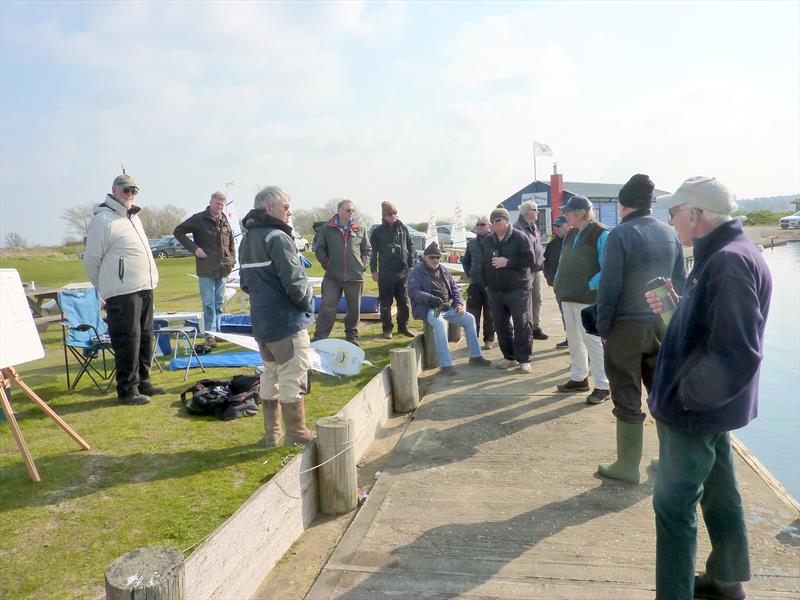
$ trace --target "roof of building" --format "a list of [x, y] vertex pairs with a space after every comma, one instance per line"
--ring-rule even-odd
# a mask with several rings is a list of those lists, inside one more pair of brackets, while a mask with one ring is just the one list
[[[564, 182], [563, 186], [564, 190], [576, 195], [581, 195], [591, 199], [598, 199], [617, 200], [619, 191], [624, 184], [593, 183], [581, 182]], [[657, 188], [654, 191], [654, 197], [665, 195], [671, 193]]]

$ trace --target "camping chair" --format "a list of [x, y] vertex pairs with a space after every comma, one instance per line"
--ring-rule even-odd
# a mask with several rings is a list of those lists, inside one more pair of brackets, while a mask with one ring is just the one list
[[[108, 393], [114, 384], [115, 367], [113, 362], [114, 357], [107, 325], [100, 315], [100, 299], [96, 289], [89, 284], [72, 284], [64, 287], [59, 293], [58, 300], [62, 315], [62, 336], [64, 347], [65, 368], [67, 375], [67, 386], [69, 390], [74, 389], [85, 373], [102, 393]], [[70, 356], [78, 365], [78, 372], [72, 381], [70, 377]], [[98, 366], [102, 361], [102, 371]]]

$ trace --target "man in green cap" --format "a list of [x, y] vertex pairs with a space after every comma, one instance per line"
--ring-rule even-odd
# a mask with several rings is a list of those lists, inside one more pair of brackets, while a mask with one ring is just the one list
[[149, 403], [150, 395], [164, 393], [164, 389], [153, 386], [150, 381], [150, 367], [153, 345], [153, 290], [158, 284], [158, 272], [140, 219], [137, 214], [141, 209], [133, 203], [140, 189], [132, 177], [124, 173], [114, 179], [111, 193], [107, 194], [103, 202], [94, 207], [94, 216], [88, 228], [84, 261], [85, 272], [105, 303], [109, 333], [115, 356], [117, 395], [122, 404], [139, 405]]

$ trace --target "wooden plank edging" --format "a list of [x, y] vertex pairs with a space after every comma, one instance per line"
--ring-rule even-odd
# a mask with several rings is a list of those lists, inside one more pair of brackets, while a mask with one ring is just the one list
[[749, 450], [744, 443], [731, 433], [731, 444], [734, 450], [753, 471], [772, 489], [776, 496], [780, 499], [791, 509], [800, 515], [800, 504], [772, 474]]
[[[211, 534], [186, 560], [185, 569], [186, 599], [197, 600], [251, 597], [268, 573], [319, 513], [317, 476], [316, 471], [302, 472], [316, 465], [316, 446], [307, 447], [278, 472], [271, 480], [263, 485], [230, 517]], [[354, 419], [356, 426], [356, 460], [361, 458], [393, 412], [389, 366], [386, 366], [337, 414]], [[417, 353], [417, 368], [421, 370], [422, 339], [419, 335], [410, 345]]]

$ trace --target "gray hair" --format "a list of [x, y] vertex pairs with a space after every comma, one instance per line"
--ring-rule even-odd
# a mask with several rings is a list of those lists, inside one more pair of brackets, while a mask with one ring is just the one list
[[211, 200], [216, 199], [214, 198], [219, 198], [223, 200], [227, 200], [226, 196], [223, 192], [219, 191], [215, 191], [211, 196]]
[[726, 213], [721, 213], [703, 210], [699, 211], [701, 216], [707, 223], [709, 225], [715, 228], [735, 218]]
[[519, 210], [520, 214], [525, 214], [533, 211], [538, 210], [538, 204], [534, 201], [528, 200], [520, 204]]
[[282, 202], [290, 202], [290, 195], [277, 186], [267, 186], [259, 191], [255, 197], [254, 202], [254, 209], [266, 209], [267, 207], [276, 205]]
[[337, 211], [342, 208], [343, 205], [347, 203], [353, 204], [352, 200], [348, 199], [343, 199], [339, 201], [337, 205]]

